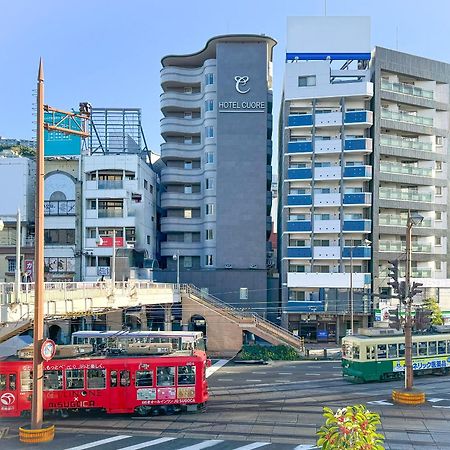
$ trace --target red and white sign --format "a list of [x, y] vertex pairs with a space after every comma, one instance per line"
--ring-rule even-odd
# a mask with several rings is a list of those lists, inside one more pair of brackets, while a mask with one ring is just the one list
[[[100, 238], [100, 242], [98, 243], [98, 247], [113, 247], [113, 237], [107, 236], [101, 236]], [[122, 237], [116, 237], [115, 240], [115, 246], [118, 247], [122, 247], [125, 245], [124, 238]]]
[[54, 356], [56, 352], [56, 345], [54, 341], [50, 339], [46, 339], [42, 344], [41, 349], [41, 355], [44, 360], [47, 361], [51, 360]]
[[34, 270], [34, 261], [32, 260], [24, 260], [24, 270], [27, 275], [28, 275], [29, 279], [29, 281], [31, 281], [33, 280]]
[[12, 405], [15, 401], [15, 397], [14, 394], [10, 393], [5, 393], [0, 397], [0, 401], [2, 405], [8, 406]]

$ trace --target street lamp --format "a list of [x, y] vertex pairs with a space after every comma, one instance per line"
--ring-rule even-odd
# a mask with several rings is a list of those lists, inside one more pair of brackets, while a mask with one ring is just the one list
[[177, 289], [179, 292], [180, 288], [180, 251], [178, 250], [177, 249], [176, 254], [173, 255], [173, 260], [176, 260], [177, 262], [177, 277], [176, 281], [177, 285]]
[[[354, 306], [353, 285], [353, 254], [354, 248], [359, 248], [360, 246], [353, 247], [351, 244], [350, 249], [350, 299], [351, 321], [351, 335], [354, 335]], [[371, 243], [372, 242], [366, 239], [365, 239], [362, 246], [361, 247], [365, 248], [370, 247]]]

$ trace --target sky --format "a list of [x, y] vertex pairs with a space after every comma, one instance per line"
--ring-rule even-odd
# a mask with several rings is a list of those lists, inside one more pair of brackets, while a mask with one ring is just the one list
[[0, 0], [0, 136], [27, 139], [34, 137], [33, 106], [39, 57], [43, 57], [45, 78], [45, 103], [58, 108], [69, 110], [77, 107], [80, 101], [88, 101], [95, 107], [141, 107], [144, 132], [149, 148], [158, 154], [162, 140], [159, 129], [160, 118], [159, 99], [161, 91], [159, 77], [162, 57], [169, 54], [189, 54], [203, 49], [208, 39], [216, 35], [240, 33], [266, 34], [279, 41], [274, 50], [274, 125], [278, 120], [278, 107], [281, 97], [286, 35], [286, 17], [291, 16], [320, 16], [325, 15], [332, 16], [371, 16], [371, 47], [376, 45], [450, 63], [450, 0], [237, 0], [164, 0], [92, 0], [79, 2], [55, 0]]

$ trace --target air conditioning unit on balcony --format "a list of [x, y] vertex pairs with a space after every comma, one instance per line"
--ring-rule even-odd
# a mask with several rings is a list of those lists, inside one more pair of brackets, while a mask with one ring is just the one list
[[226, 264], [223, 266], [227, 269], [231, 269], [232, 267], [232, 265], [230, 264]]

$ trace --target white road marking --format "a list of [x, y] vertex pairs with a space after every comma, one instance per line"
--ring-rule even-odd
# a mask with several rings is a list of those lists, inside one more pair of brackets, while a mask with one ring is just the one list
[[294, 373], [290, 372], [279, 372], [278, 375], [291, 375]]
[[267, 374], [267, 372], [258, 372], [254, 371], [256, 372], [250, 372], [253, 374]]
[[264, 446], [271, 444], [267, 442], [256, 442], [247, 445], [235, 448], [234, 450], [251, 450]]
[[275, 380], [276, 383], [287, 383], [287, 380]]
[[322, 374], [318, 373], [306, 373], [303, 375], [312, 376], [319, 376]]
[[65, 450], [83, 450], [94, 447], [113, 442], [132, 437], [128, 435], [120, 435], [118, 436], [114, 436], [110, 438], [104, 439], [81, 445], [76, 447], [72, 447]]
[[218, 361], [215, 364], [210, 367], [206, 368], [206, 378], [207, 378], [211, 375], [218, 370], [228, 362], [230, 361], [226, 359], [222, 359]]
[[202, 450], [200, 449], [211, 447], [223, 442], [223, 440], [208, 440], [200, 443], [178, 449], [179, 450]]
[[299, 445], [295, 447], [294, 450], [311, 450], [319, 448], [313, 445]]
[[311, 368], [316, 369], [317, 368], [321, 368], [321, 366], [320, 365], [316, 365], [314, 366], [306, 366], [307, 368]]
[[263, 380], [255, 379], [248, 379], [245, 381], [250, 382], [260, 382]]
[[233, 379], [229, 378], [220, 378], [216, 380], [219, 381], [223, 381], [227, 382], [229, 381], [233, 381]]
[[367, 402], [367, 404], [380, 405], [393, 406], [393, 403], [388, 402], [383, 400], [379, 400], [377, 401], [373, 401]]
[[449, 406], [434, 405], [431, 407], [436, 408], [450, 409], [450, 406]]
[[153, 440], [144, 442], [130, 446], [117, 449], [118, 450], [138, 450], [140, 449], [149, 447], [163, 443], [174, 440], [176, 438], [160, 438]]
[[342, 369], [342, 366], [332, 366], [333, 369]]
[[434, 403], [446, 400], [447, 399], [437, 398], [431, 398], [426, 400], [429, 402]]

